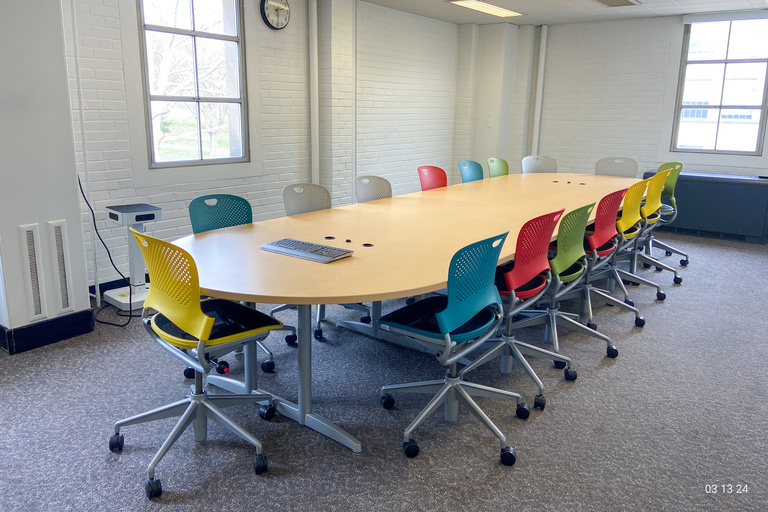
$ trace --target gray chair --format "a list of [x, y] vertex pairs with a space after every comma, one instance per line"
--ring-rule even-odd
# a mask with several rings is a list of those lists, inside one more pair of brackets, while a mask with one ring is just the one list
[[553, 157], [534, 155], [530, 155], [522, 158], [522, 170], [524, 174], [533, 173], [557, 173], [557, 162]]
[[620, 157], [608, 157], [598, 160], [595, 166], [595, 174], [600, 175], [607, 175], [633, 178], [637, 177], [638, 167], [638, 162], [630, 158]]
[[[284, 187], [282, 194], [286, 214], [291, 216], [332, 208], [330, 192], [324, 187], [310, 183], [298, 183]], [[321, 324], [325, 316], [325, 305], [317, 305], [317, 322], [314, 331], [314, 337], [319, 340], [323, 339]], [[366, 314], [359, 320], [364, 323], [371, 323], [370, 311], [364, 304], [352, 304], [342, 304], [346, 308], [361, 311]], [[295, 305], [284, 304], [271, 310], [271, 314], [296, 307]]]
[[392, 197], [392, 190], [390, 182], [385, 178], [377, 176], [357, 176], [354, 181], [355, 194], [358, 202], [365, 202]]

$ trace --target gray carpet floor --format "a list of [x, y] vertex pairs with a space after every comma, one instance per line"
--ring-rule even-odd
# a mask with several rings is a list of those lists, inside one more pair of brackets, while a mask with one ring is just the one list
[[[252, 406], [228, 408], [228, 414], [262, 441], [271, 466], [266, 474], [254, 475], [251, 448], [214, 423], [205, 443], [195, 443], [191, 432], [185, 433], [156, 468], [164, 490], [161, 500], [145, 499], [146, 467], [175, 422], [171, 419], [126, 428], [123, 454], [111, 454], [107, 444], [116, 420], [183, 398], [189, 384], [182, 376], [183, 365], [149, 340], [137, 318], [124, 328], [99, 324], [93, 333], [12, 357], [0, 352], [0, 510], [111, 511], [159, 510], [483, 511], [504, 510], [559, 511], [633, 511], [768, 510], [768, 373], [765, 369], [768, 356], [766, 302], [768, 247], [741, 242], [664, 233], [662, 238], [691, 253], [691, 265], [680, 270], [685, 282], [673, 286], [671, 273], [643, 272], [664, 286], [669, 298], [660, 303], [651, 288], [631, 287], [631, 296], [648, 322], [643, 329], [634, 326], [633, 315], [604, 305], [596, 309], [597, 328], [611, 337], [621, 352], [616, 360], [605, 357], [605, 343], [573, 333], [561, 332], [561, 351], [572, 358], [579, 378], [569, 383], [550, 361], [532, 360], [546, 387], [547, 407], [524, 421], [515, 417], [514, 404], [490, 398], [478, 401], [517, 450], [517, 463], [510, 468], [499, 464], [499, 441], [463, 408], [455, 425], [436, 414], [414, 433], [422, 453], [412, 460], [401, 453], [402, 432], [429, 399], [426, 395], [398, 394], [396, 408], [386, 411], [377, 402], [380, 385], [442, 377], [444, 369], [432, 357], [324, 324], [326, 342], [313, 341], [314, 409], [362, 440], [363, 452], [358, 454], [279, 415], [269, 422], [260, 419]], [[275, 353], [276, 373], [260, 375], [260, 387], [288, 399], [296, 400], [296, 350], [274, 334], [267, 341]], [[519, 392], [532, 407], [537, 388], [519, 368], [505, 376], [493, 362], [472, 373], [472, 381]], [[329, 320], [355, 319], [357, 312], [329, 306]], [[544, 330], [531, 328], [519, 338], [537, 344]], [[234, 378], [242, 374], [242, 359], [228, 357]], [[295, 312], [277, 314], [285, 323], [295, 323]], [[104, 310], [99, 318], [118, 320], [112, 311]]]

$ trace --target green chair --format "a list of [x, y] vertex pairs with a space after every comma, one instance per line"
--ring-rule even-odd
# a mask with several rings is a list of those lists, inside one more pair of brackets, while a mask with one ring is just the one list
[[503, 159], [495, 157], [492, 157], [487, 159], [488, 166], [489, 170], [489, 175], [491, 178], [500, 176], [504, 176], [509, 174], [509, 167], [507, 162]]
[[[197, 234], [212, 230], [252, 223], [252, 208], [248, 200], [239, 196], [227, 194], [210, 194], [195, 198], [190, 202], [188, 209], [193, 232]], [[256, 345], [267, 354], [267, 359], [261, 363], [262, 370], [267, 373], [274, 372], [275, 365], [272, 352], [259, 340]], [[284, 340], [289, 344], [295, 344], [297, 340], [296, 329], [291, 326], [284, 326], [281, 330], [290, 331]], [[192, 378], [193, 372], [188, 368], [185, 372], [186, 378]], [[209, 379], [213, 384], [216, 379]], [[225, 370], [229, 367], [224, 365]]]
[[[657, 172], [670, 171], [662, 193], [662, 204], [660, 212], [660, 218], [657, 226], [663, 226], [674, 221], [678, 212], [678, 208], [675, 197], [675, 190], [679, 175], [683, 168], [683, 164], [679, 162], [670, 162], [660, 165]], [[645, 252], [652, 257], [654, 245], [665, 250], [666, 256], [670, 256], [675, 253], [684, 257], [680, 261], [680, 266], [687, 266], [689, 263], [689, 255], [683, 251], [658, 240], [651, 233], [645, 240]]]
[[383, 316], [380, 320], [382, 326], [392, 332], [407, 336], [436, 354], [437, 360], [448, 369], [443, 379], [407, 384], [384, 386], [381, 390], [380, 402], [385, 409], [391, 409], [395, 402], [390, 391], [435, 394], [428, 404], [405, 430], [403, 448], [406, 456], [412, 458], [419, 454], [419, 446], [410, 434], [444, 403], [446, 421], [457, 422], [459, 400], [468, 405], [472, 411], [501, 441], [501, 463], [510, 466], [516, 462], [515, 450], [507, 444], [506, 438], [471, 396], [506, 398], [517, 402], [516, 416], [525, 420], [531, 411], [518, 394], [465, 381], [458, 371], [458, 362], [485, 343], [502, 323], [504, 317], [501, 299], [494, 283], [494, 276], [500, 252], [507, 235], [505, 233], [466, 246], [455, 253], [448, 268], [447, 294], [427, 297]]
[[467, 160], [463, 160], [458, 163], [462, 178], [462, 182], [465, 183], [473, 181], [482, 180], [484, 175], [482, 165], [475, 161]]

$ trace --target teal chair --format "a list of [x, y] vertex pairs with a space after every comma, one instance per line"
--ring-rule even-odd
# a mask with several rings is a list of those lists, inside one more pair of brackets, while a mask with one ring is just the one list
[[506, 398], [517, 402], [516, 416], [525, 420], [531, 411], [518, 394], [465, 381], [458, 372], [458, 361], [481, 346], [492, 336], [503, 321], [503, 308], [494, 278], [500, 252], [507, 235], [505, 233], [466, 246], [455, 253], [449, 265], [446, 295], [430, 296], [383, 316], [380, 320], [382, 326], [392, 332], [407, 336], [436, 354], [437, 360], [449, 369], [443, 379], [415, 383], [385, 386], [381, 390], [380, 402], [385, 409], [391, 409], [395, 402], [390, 391], [436, 394], [405, 430], [403, 448], [406, 456], [412, 458], [419, 454], [419, 446], [410, 434], [444, 403], [446, 420], [457, 421], [459, 400], [466, 403], [475, 415], [501, 440], [501, 463], [510, 467], [516, 460], [515, 450], [507, 444], [506, 438], [471, 396]]
[[475, 161], [467, 160], [463, 160], [458, 163], [462, 178], [462, 182], [466, 183], [483, 179], [483, 169], [481, 164]]
[[489, 175], [491, 178], [500, 176], [504, 176], [509, 174], [509, 169], [508, 162], [503, 159], [495, 157], [492, 157], [487, 159], [488, 166], [489, 170]]
[[[212, 230], [252, 223], [252, 209], [248, 200], [239, 196], [227, 194], [210, 194], [195, 198], [190, 203], [188, 209], [193, 232], [197, 234]], [[259, 340], [256, 345], [267, 354], [267, 359], [261, 363], [262, 370], [267, 373], [273, 373], [275, 366], [272, 352]], [[289, 344], [295, 344], [297, 340], [296, 329], [291, 326], [284, 326], [281, 330], [290, 331], [284, 340]], [[193, 375], [193, 371], [189, 367], [184, 374], [190, 379]], [[221, 369], [225, 370], [229, 367], [222, 361]]]

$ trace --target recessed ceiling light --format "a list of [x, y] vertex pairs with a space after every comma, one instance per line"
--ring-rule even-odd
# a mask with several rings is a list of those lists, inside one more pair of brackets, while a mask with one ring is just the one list
[[509, 10], [478, 0], [457, 0], [455, 1], [451, 1], [452, 4], [464, 7], [502, 18], [507, 17], [520, 16], [523, 14]]

